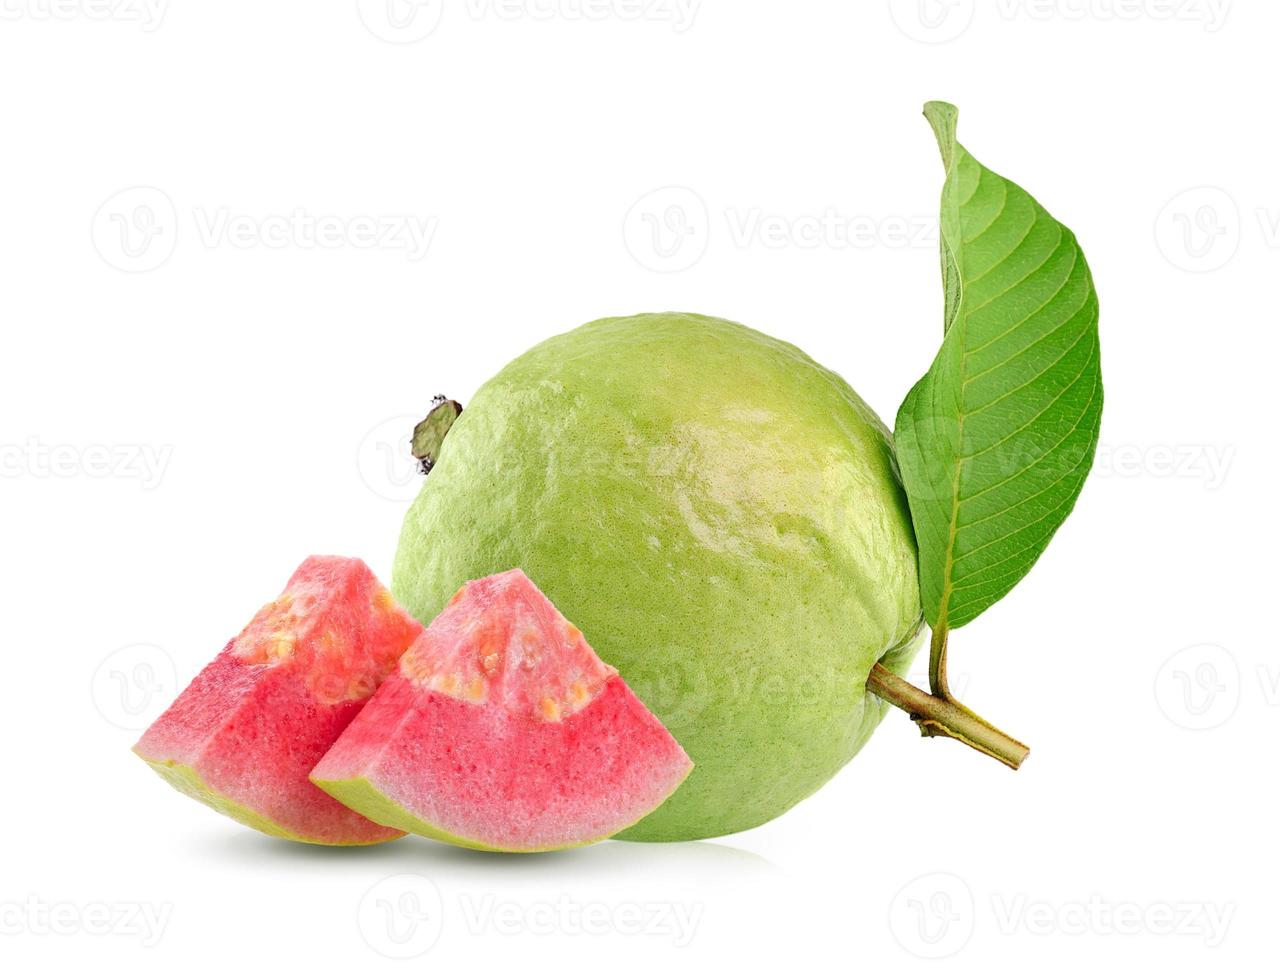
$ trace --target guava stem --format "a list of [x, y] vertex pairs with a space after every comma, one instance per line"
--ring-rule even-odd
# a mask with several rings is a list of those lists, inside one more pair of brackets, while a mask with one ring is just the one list
[[881, 665], [876, 663], [867, 679], [867, 690], [907, 713], [919, 726], [924, 737], [944, 736], [956, 739], [1016, 770], [1029, 754], [1030, 748], [996, 728], [950, 697], [938, 697], [916, 687]]

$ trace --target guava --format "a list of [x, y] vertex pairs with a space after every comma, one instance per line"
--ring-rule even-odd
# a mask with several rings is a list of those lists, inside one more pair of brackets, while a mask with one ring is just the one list
[[310, 778], [333, 797], [379, 824], [476, 849], [527, 852], [569, 848], [608, 838], [654, 810], [680, 785], [692, 767], [689, 757], [611, 667], [602, 662], [579, 632], [518, 569], [466, 584], [405, 654], [398, 667], [319, 763]]
[[329, 797], [309, 781], [309, 773], [423, 629], [420, 624], [405, 613], [361, 560], [315, 555], [302, 563], [279, 598], [265, 606], [144, 733], [133, 750], [171, 785], [216, 810], [262, 832], [278, 837], [320, 844], [348, 845], [377, 843], [401, 836], [400, 831], [375, 824]]
[[900, 674], [913, 657], [922, 621], [914, 535], [887, 428], [844, 381], [795, 347], [724, 319], [664, 312], [596, 321], [535, 346], [482, 386], [432, 453], [433, 467], [404, 521], [391, 587], [402, 604], [424, 623], [439, 614], [462, 582], [521, 567], [583, 633], [689, 753], [696, 767], [680, 789], [657, 810], [619, 836], [637, 840], [685, 840], [727, 834], [765, 823], [812, 794], [856, 755], [882, 717], [887, 705], [865, 690], [868, 674], [877, 662]]

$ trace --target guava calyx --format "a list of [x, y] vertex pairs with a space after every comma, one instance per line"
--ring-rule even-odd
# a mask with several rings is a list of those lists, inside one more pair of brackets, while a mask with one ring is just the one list
[[443, 441], [463, 410], [462, 404], [443, 395], [436, 395], [432, 402], [432, 406], [426, 417], [415, 426], [412, 437], [411, 446], [412, 455], [419, 461], [420, 469], [423, 475], [429, 474], [438, 458]]

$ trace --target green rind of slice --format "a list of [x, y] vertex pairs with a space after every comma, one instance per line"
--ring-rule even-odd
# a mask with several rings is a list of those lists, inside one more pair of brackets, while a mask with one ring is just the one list
[[475, 850], [510, 853], [534, 853], [572, 849], [600, 842], [620, 833], [649, 814], [643, 814], [630, 824], [606, 835], [570, 843], [524, 848], [497, 846], [457, 836], [439, 827], [427, 823], [405, 809], [385, 795], [368, 778], [361, 776], [342, 780], [325, 780], [312, 777], [312, 782], [340, 802], [376, 823], [449, 844]]
[[320, 840], [297, 834], [283, 827], [261, 814], [247, 808], [209, 786], [196, 770], [188, 765], [171, 760], [158, 760], [139, 755], [162, 779], [180, 792], [204, 804], [219, 813], [267, 835], [296, 842], [327, 846], [363, 846], [380, 843], [395, 839], [399, 835], [392, 835], [380, 840], [336, 841]]

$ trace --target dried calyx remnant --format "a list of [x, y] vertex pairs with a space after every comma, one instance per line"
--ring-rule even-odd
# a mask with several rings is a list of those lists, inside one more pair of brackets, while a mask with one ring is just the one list
[[420, 471], [428, 475], [438, 459], [441, 446], [445, 437], [463, 410], [461, 403], [438, 394], [432, 401], [432, 406], [426, 417], [415, 426], [412, 437], [411, 446], [412, 455], [419, 461]]

